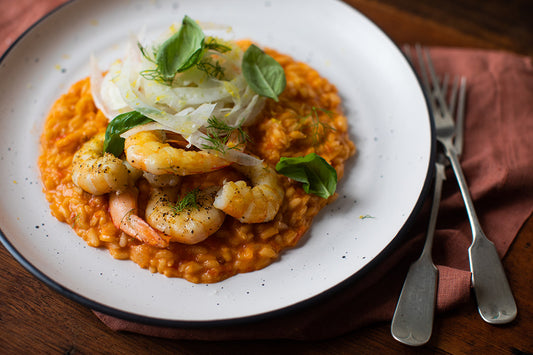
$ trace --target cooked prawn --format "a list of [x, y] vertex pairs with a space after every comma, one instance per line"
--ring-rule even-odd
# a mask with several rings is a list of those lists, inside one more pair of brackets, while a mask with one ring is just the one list
[[139, 132], [126, 138], [125, 145], [126, 158], [132, 166], [155, 175], [172, 174], [183, 176], [208, 172], [228, 166], [230, 162], [220, 157], [205, 151], [188, 151], [184, 149], [174, 147], [165, 141], [165, 135], [164, 131], [158, 130], [156, 131], [145, 131]]
[[143, 176], [148, 182], [151, 186], [160, 187], [173, 187], [178, 185], [181, 183], [182, 177], [177, 175], [171, 174], [155, 175], [144, 171]]
[[85, 191], [95, 195], [100, 195], [114, 191], [120, 191], [125, 189], [140, 176], [136, 169], [128, 165], [122, 160], [109, 153], [103, 153], [104, 138], [104, 134], [102, 133], [97, 135], [83, 145], [76, 153], [73, 158], [72, 167], [72, 179], [74, 183]]
[[253, 186], [248, 186], [246, 182], [242, 180], [234, 182], [230, 181], [225, 183], [218, 193], [213, 205], [217, 208], [245, 223], [259, 223], [271, 221], [277, 213], [284, 197], [284, 190], [275, 171], [264, 162], [260, 165], [254, 166], [240, 166], [236, 165], [235, 168], [249, 178]]
[[111, 193], [109, 197], [109, 210], [112, 220], [116, 227], [123, 231], [125, 233], [145, 243], [162, 248], [167, 247], [169, 243], [168, 241], [169, 237], [151, 227], [147, 222], [138, 216], [137, 204], [138, 190], [134, 187], [122, 192]]
[[197, 191], [195, 201], [195, 206], [187, 206], [180, 210], [176, 208], [177, 188], [152, 188], [152, 193], [147, 205], [146, 212], [146, 221], [154, 228], [170, 236], [170, 241], [178, 242], [186, 244], [195, 244], [204, 240], [219, 229], [224, 221], [225, 215], [223, 212], [213, 206], [213, 201], [219, 187], [213, 186], [206, 189]]

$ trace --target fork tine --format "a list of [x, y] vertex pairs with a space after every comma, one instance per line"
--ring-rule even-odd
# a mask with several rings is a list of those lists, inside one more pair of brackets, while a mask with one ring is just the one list
[[458, 81], [458, 77], [456, 75], [453, 80], [452, 88], [451, 92], [449, 96], [448, 108], [449, 112], [453, 115], [455, 111], [455, 108], [457, 100]]
[[412, 59], [411, 50], [410, 46], [408, 44], [404, 44], [402, 47], [402, 50], [404, 54], [407, 58], [410, 63], [413, 63]]
[[[461, 154], [463, 148], [464, 136], [464, 111], [466, 87], [466, 81], [463, 76], [459, 81], [459, 77], [454, 77], [451, 90], [449, 90], [449, 76], [446, 72], [441, 83], [437, 75], [428, 49], [424, 48], [416, 43], [415, 48], [418, 64], [418, 71], [420, 75], [424, 89], [428, 93], [431, 109], [439, 116], [445, 115], [451, 118], [455, 116], [454, 138], [453, 143], [459, 155]], [[410, 54], [410, 48], [406, 46], [404, 50]]]
[[415, 48], [419, 66], [419, 73], [422, 79], [422, 81], [427, 93], [431, 93], [431, 90], [426, 70], [424, 64], [423, 66], [424, 60], [422, 54], [422, 50], [420, 45], [416, 43]]
[[422, 53], [422, 49], [420, 45], [416, 43], [415, 47], [415, 51], [417, 56], [419, 69], [418, 70], [421, 77], [423, 88], [427, 94], [428, 98], [430, 102], [431, 108], [434, 112], [437, 109], [435, 101], [435, 96], [431, 87], [426, 70], [426, 66], [424, 64], [424, 59]]
[[448, 73], [445, 73], [443, 78], [441, 87], [441, 91], [446, 97], [445, 93], [446, 94], [448, 89], [449, 75]]
[[457, 111], [456, 118], [456, 127], [454, 144], [457, 151], [458, 155], [462, 154], [464, 142], [464, 116], [466, 97], [466, 78], [461, 76], [459, 90]]
[[439, 79], [436, 73], [433, 63], [429, 54], [429, 51], [425, 48], [423, 51], [425, 58], [426, 65], [430, 76], [431, 81], [431, 85], [435, 92], [435, 98], [439, 105], [441, 111], [447, 111], [447, 105], [444, 99], [444, 94], [441, 92]]
[[[448, 92], [449, 81], [449, 77], [448, 73], [445, 74], [441, 84], [437, 75], [428, 50], [419, 44], [415, 44], [416, 60], [412, 55], [412, 50], [410, 46], [406, 44], [401, 48], [407, 58], [413, 65], [418, 64], [416, 68], [422, 80], [422, 84], [423, 88], [427, 94], [432, 111], [447, 115], [455, 118], [454, 137], [453, 143], [459, 157], [462, 153], [464, 142], [464, 117], [466, 88], [466, 78], [454, 76], [451, 92]], [[445, 101], [448, 97], [448, 102]]]
[[[443, 97], [447, 97], [447, 93], [449, 81], [449, 74], [445, 73], [442, 79], [437, 76], [434, 76], [438, 79], [434, 82], [429, 81], [431, 80], [425, 80], [426, 84], [425, 86], [430, 88], [429, 94], [433, 96], [433, 99], [441, 93]], [[430, 58], [429, 53], [426, 49], [417, 44], [418, 48], [419, 71], [421, 70], [425, 71], [421, 74], [427, 78], [427, 72], [425, 68], [420, 66], [420, 62], [423, 67], [424, 63], [422, 54], [422, 50], [424, 50], [426, 57]], [[410, 52], [407, 53], [409, 61], [412, 61], [412, 58]], [[433, 89], [435, 86], [439, 88], [440, 90]], [[431, 59], [427, 60], [431, 63]], [[409, 51], [410, 51], [411, 50], [407, 47]]]

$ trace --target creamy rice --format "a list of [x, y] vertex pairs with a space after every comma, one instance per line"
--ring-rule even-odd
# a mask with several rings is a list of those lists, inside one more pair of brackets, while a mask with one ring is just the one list
[[[285, 177], [280, 177], [285, 190], [285, 198], [277, 215], [270, 223], [244, 224], [228, 215], [219, 230], [203, 242], [193, 245], [173, 243], [167, 248], [160, 248], [145, 244], [123, 233], [114, 226], [109, 215], [107, 195], [93, 196], [72, 183], [72, 159], [76, 151], [93, 136], [105, 131], [108, 121], [95, 106], [90, 91], [90, 82], [88, 78], [75, 84], [55, 102], [46, 120], [41, 140], [42, 152], [39, 163], [45, 193], [53, 215], [60, 221], [66, 223], [92, 247], [106, 248], [114, 258], [131, 260], [143, 268], [172, 277], [180, 277], [195, 283], [209, 283], [221, 281], [233, 275], [263, 268], [276, 261], [283, 250], [295, 246], [311, 225], [312, 220], [323, 207], [335, 199], [335, 195], [327, 199], [305, 193], [299, 183]], [[287, 85], [278, 102], [268, 101], [256, 124], [247, 129], [252, 141], [245, 149], [273, 166], [283, 157], [302, 156], [315, 152], [324, 158], [336, 169], [339, 180], [343, 175], [345, 161], [355, 153], [355, 146], [348, 136], [348, 122], [341, 109], [341, 101], [335, 87], [307, 65], [272, 50], [264, 50], [281, 64], [285, 71]], [[243, 177], [229, 167], [212, 173], [185, 177], [181, 189], [185, 191], [198, 186], [221, 185], [224, 179], [238, 180]], [[138, 182], [140, 212], [146, 204], [149, 192], [149, 184], [141, 178]]]

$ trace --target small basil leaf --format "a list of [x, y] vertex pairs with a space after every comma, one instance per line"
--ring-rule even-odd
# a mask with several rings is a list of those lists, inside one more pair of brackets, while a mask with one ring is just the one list
[[303, 157], [294, 157], [290, 158], [282, 157], [276, 166], [276, 171], [294, 180], [302, 183], [305, 192], [314, 194], [323, 198], [327, 198], [335, 193], [337, 182], [337, 174], [335, 169], [323, 158], [315, 153], [311, 153]]
[[275, 59], [263, 52], [260, 48], [253, 44], [246, 50], [243, 56], [242, 65], [243, 74], [249, 86], [259, 95], [271, 98], [278, 102], [278, 96], [284, 91], [286, 84], [286, 80], [284, 71], [280, 64]]
[[153, 122], [153, 120], [136, 111], [133, 111], [124, 113], [117, 116], [109, 123], [106, 129], [104, 141], [104, 152], [108, 152], [118, 157], [123, 153], [125, 139], [119, 136], [123, 133], [136, 126], [151, 122]]
[[165, 79], [170, 80], [174, 77], [177, 72], [181, 72], [190, 68], [199, 62], [203, 54], [205, 36], [199, 25], [189, 17], [185, 16], [179, 31], [174, 34], [162, 44], [158, 51], [156, 58], [156, 63], [161, 74]]

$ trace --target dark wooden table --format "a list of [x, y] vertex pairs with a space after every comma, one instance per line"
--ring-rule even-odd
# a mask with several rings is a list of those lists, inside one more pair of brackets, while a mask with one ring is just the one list
[[[225, 354], [274, 354], [283, 353], [306, 354], [408, 353], [533, 354], [533, 265], [532, 261], [533, 218], [529, 217], [503, 261], [518, 304], [519, 316], [512, 324], [501, 326], [488, 325], [480, 319], [473, 301], [454, 312], [437, 315], [432, 339], [425, 347], [413, 349], [398, 343], [390, 336], [390, 323], [376, 324], [330, 340], [309, 342], [291, 341], [234, 341], [222, 342], [176, 341], [131, 334], [113, 332], [98, 320], [90, 310], [51, 290], [18, 264], [4, 248], [0, 246], [0, 353], [14, 354], [35, 353], [93, 354], [100, 353], [120, 354], [124, 353]], [[504, 49], [533, 57], [533, 2], [529, 0], [460, 0], [438, 1], [396, 0], [345, 0], [375, 22], [398, 44], [418, 42], [425, 45], [436, 45]], [[17, 0], [19, 10], [15, 17], [1, 21], [21, 21], [28, 26], [45, 13], [66, 0]], [[15, 3], [10, 0], [0, 0], [0, 13]], [[2, 38], [0, 52], [4, 50], [14, 38]], [[30, 6], [34, 9], [30, 17], [26, 11]]]

